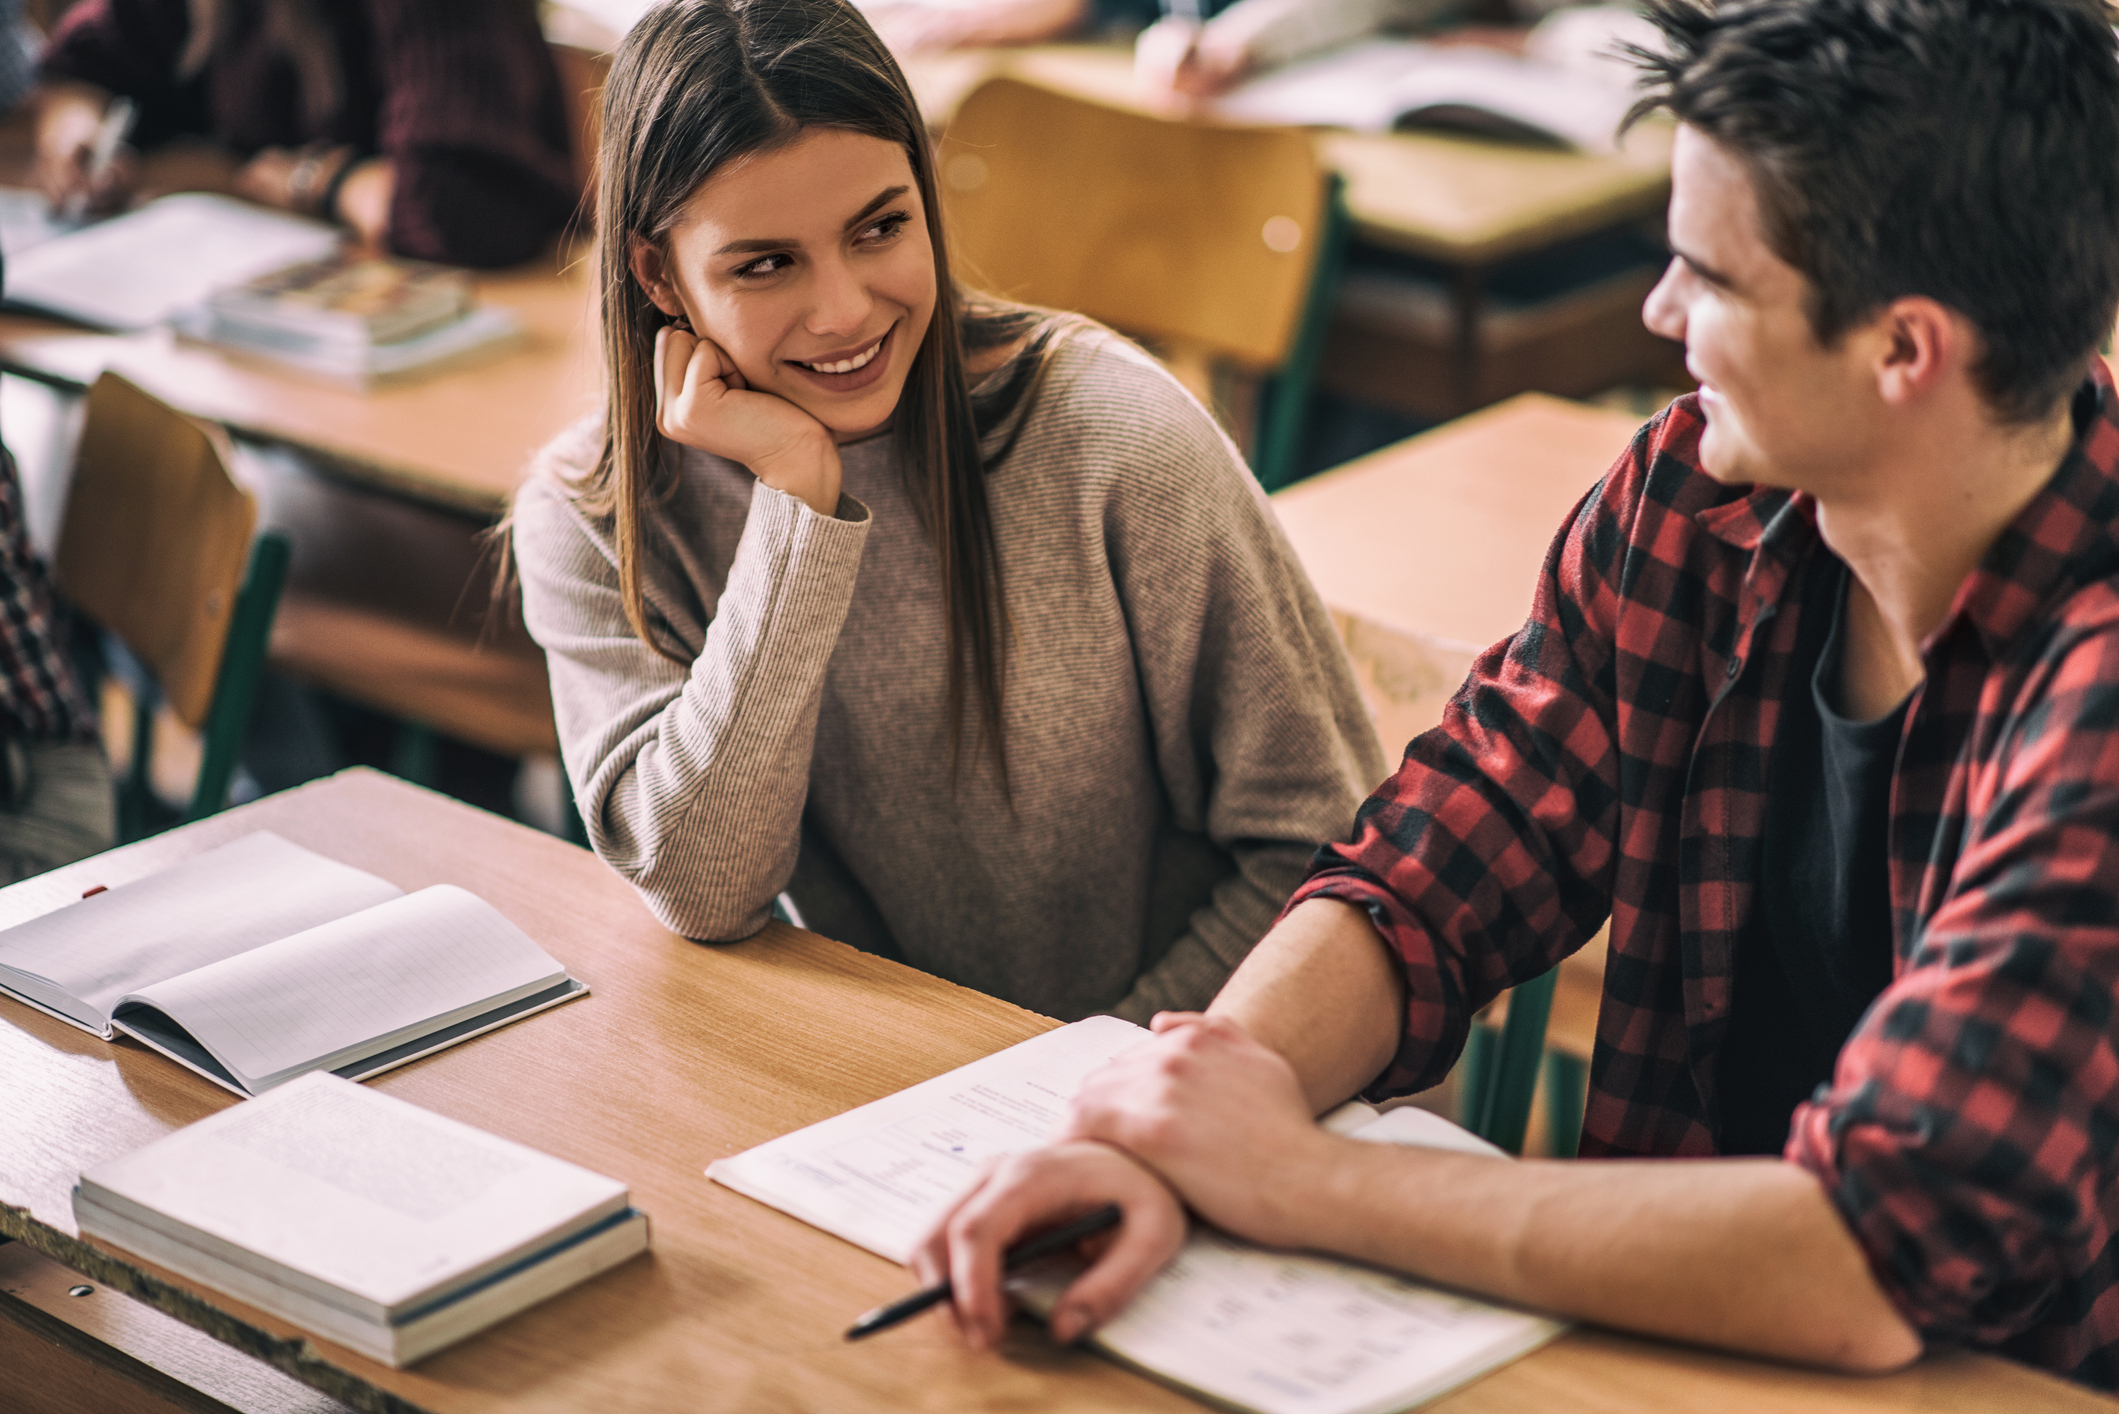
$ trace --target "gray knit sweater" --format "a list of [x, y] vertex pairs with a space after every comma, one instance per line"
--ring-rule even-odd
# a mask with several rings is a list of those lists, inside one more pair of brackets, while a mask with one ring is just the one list
[[1063, 343], [1013, 450], [988, 482], [1012, 635], [1003, 713], [1013, 804], [972, 732], [952, 783], [943, 610], [936, 559], [904, 492], [887, 435], [843, 447], [844, 496], [833, 518], [758, 483], [739, 465], [684, 448], [677, 494], [658, 509], [660, 550], [645, 574], [649, 612], [694, 661], [688, 671], [638, 642], [623, 616], [612, 526], [577, 507], [568, 488], [595, 463], [602, 427], [584, 423], [552, 444], [517, 499], [514, 530], [528, 627], [548, 654], [564, 759], [595, 848], [675, 931], [704, 940], [742, 939], [762, 927], [784, 887], [812, 929], [1058, 1018], [1203, 1006], [1271, 923], [1319, 840], [1340, 837], [1386, 767], [1331, 623], [1238, 456], [1204, 411], [1152, 358], [1093, 328]]

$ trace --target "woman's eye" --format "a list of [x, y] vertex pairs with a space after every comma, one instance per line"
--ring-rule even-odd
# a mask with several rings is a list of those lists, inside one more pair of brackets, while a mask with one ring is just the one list
[[784, 253], [774, 253], [738, 266], [732, 273], [737, 279], [756, 279], [778, 273], [792, 263], [792, 257]]
[[896, 238], [910, 221], [909, 213], [899, 211], [885, 215], [861, 231], [859, 241], [865, 244], [880, 244]]

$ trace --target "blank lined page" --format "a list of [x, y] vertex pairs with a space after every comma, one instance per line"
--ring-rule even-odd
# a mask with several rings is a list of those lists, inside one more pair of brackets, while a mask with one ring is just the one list
[[438, 885], [140, 990], [130, 997], [156, 1007], [182, 1026], [251, 1089], [287, 1072], [420, 1026], [432, 1020], [556, 984], [566, 973], [544, 950], [490, 905], [463, 889]]
[[400, 889], [378, 877], [303, 849], [270, 832], [256, 832], [150, 876], [66, 906], [0, 933], [0, 964], [46, 980], [84, 1004], [100, 1027], [125, 994], [403, 895]]

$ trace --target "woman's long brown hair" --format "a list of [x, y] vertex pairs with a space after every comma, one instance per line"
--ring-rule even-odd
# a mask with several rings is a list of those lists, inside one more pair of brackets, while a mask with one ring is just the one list
[[[657, 331], [667, 320], [629, 273], [628, 246], [634, 236], [662, 247], [690, 197], [726, 162], [786, 143], [807, 128], [830, 127], [878, 137], [903, 147], [927, 212], [938, 294], [931, 324], [910, 368], [891, 426], [904, 484], [939, 560], [951, 671], [948, 695], [953, 761], [959, 760], [968, 698], [976, 695], [979, 734], [992, 752], [1004, 791], [1008, 785], [1002, 715], [1008, 632], [985, 474], [1006, 449], [982, 457], [980, 438], [1007, 419], [1035, 389], [1060, 325], [1035, 311], [970, 298], [951, 280], [930, 141], [903, 72], [857, 10], [842, 0], [665, 0], [630, 30], [605, 85], [597, 203], [603, 343], [608, 373], [606, 441], [600, 462], [580, 488], [585, 509], [614, 518], [624, 610], [634, 632], [660, 655], [688, 666], [690, 659], [657, 634], [644, 599], [642, 558], [653, 553], [650, 508], [673, 491], [677, 467], [657, 431], [653, 351]], [[966, 375], [966, 353], [1013, 342], [1037, 331], [1001, 386], [973, 400]]]

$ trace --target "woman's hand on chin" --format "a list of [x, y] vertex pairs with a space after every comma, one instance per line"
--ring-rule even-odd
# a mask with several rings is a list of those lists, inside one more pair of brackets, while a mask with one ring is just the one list
[[784, 398], [750, 390], [726, 353], [712, 341], [673, 325], [658, 331], [655, 351], [658, 429], [665, 437], [744, 465], [764, 484], [800, 498], [820, 515], [834, 515], [840, 497], [841, 463], [833, 436], [823, 424]]

